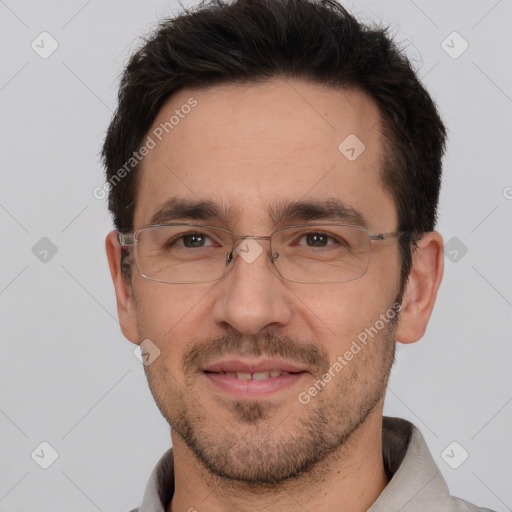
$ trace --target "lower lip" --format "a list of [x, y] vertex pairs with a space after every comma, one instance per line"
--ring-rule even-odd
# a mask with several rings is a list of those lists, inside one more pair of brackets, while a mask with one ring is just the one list
[[296, 373], [260, 380], [244, 380], [224, 374], [216, 373], [210, 373], [204, 372], [204, 375], [218, 388], [239, 398], [257, 398], [266, 397], [278, 392], [289, 388], [295, 384], [305, 376], [307, 372]]

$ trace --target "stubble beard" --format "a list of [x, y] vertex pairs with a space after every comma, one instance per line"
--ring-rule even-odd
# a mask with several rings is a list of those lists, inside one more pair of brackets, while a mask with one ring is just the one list
[[[158, 407], [173, 429], [210, 474], [228, 481], [243, 483], [254, 489], [272, 487], [311, 472], [331, 455], [341, 451], [383, 400], [394, 357], [396, 321], [392, 321], [368, 343], [326, 387], [306, 405], [301, 405], [293, 394], [294, 409], [282, 421], [293, 419], [293, 429], [285, 431], [275, 419], [283, 416], [281, 406], [269, 401], [223, 401], [224, 408], [232, 419], [228, 424], [222, 425], [208, 410], [212, 404], [201, 405], [201, 397], [194, 392], [194, 377], [192, 372], [186, 374], [185, 389], [167, 374], [158, 375], [149, 367], [145, 367], [149, 385]], [[215, 346], [211, 353], [222, 353], [293, 357], [298, 343], [278, 334], [267, 334], [250, 342], [237, 336], [228, 336], [210, 343], [202, 342], [202, 348]], [[303, 344], [302, 360], [311, 351], [310, 358], [317, 363], [319, 371], [312, 383], [326, 371], [328, 363], [324, 355], [312, 344]]]

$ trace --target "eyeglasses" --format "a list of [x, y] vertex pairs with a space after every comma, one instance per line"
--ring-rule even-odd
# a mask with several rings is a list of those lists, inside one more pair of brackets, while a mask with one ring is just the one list
[[118, 240], [123, 247], [133, 246], [135, 262], [142, 277], [154, 281], [177, 284], [210, 282], [222, 278], [239, 255], [249, 264], [257, 259], [264, 251], [258, 240], [269, 240], [270, 257], [281, 277], [292, 282], [315, 284], [328, 283], [339, 283], [358, 279], [364, 276], [368, 269], [371, 252], [371, 241], [380, 241], [398, 237], [404, 232], [372, 233], [360, 226], [341, 224], [304, 224], [279, 228], [269, 236], [240, 236], [222, 228], [205, 225], [180, 223], [144, 226], [131, 233], [118, 233]]

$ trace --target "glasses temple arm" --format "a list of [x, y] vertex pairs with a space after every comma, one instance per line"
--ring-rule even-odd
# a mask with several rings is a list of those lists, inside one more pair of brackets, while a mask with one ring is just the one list
[[118, 232], [118, 240], [120, 244], [120, 245], [125, 246], [133, 245], [135, 242], [135, 235], [132, 233], [126, 233]]
[[371, 241], [372, 240], [384, 240], [392, 238], [396, 238], [406, 233], [406, 231], [394, 231], [396, 232], [378, 233], [374, 233], [370, 234]]

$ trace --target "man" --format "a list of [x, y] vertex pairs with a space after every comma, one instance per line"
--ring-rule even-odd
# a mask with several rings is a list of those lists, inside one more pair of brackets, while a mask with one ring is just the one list
[[171, 430], [173, 448], [164, 455], [149, 479], [140, 512], [231, 511], [448, 511], [483, 510], [451, 496], [417, 428], [404, 420], [383, 417], [383, 403], [396, 343], [413, 343], [422, 337], [432, 311], [443, 270], [442, 237], [434, 231], [446, 132], [433, 102], [402, 55], [382, 30], [363, 26], [334, 1], [292, 0], [239, 0], [233, 3], [212, 2], [165, 22], [131, 59], [122, 78], [118, 108], [107, 133], [103, 154], [109, 188], [109, 205], [117, 229], [107, 236], [106, 249], [115, 288], [121, 328], [127, 339], [141, 346], [150, 389]]

